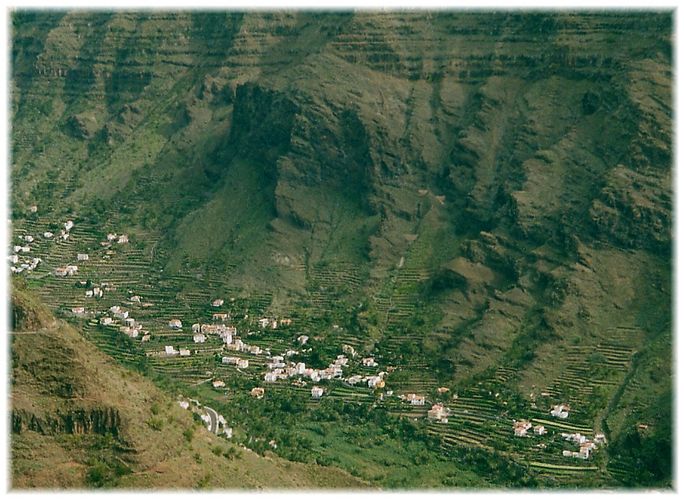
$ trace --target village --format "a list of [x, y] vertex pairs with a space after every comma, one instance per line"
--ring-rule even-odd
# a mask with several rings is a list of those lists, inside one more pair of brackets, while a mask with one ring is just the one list
[[[466, 423], [471, 419], [468, 408], [457, 410], [467, 402], [456, 394], [449, 396], [449, 387], [434, 387], [424, 394], [392, 389], [387, 377], [397, 368], [391, 365], [381, 369], [381, 353], [366, 352], [361, 354], [351, 345], [341, 344], [341, 350], [326, 367], [314, 367], [296, 359], [311, 352], [312, 333], [297, 328], [297, 322], [290, 317], [238, 315], [229, 307], [236, 298], [206, 297], [206, 317], [169, 317], [156, 319], [155, 308], [159, 304], [146, 299], [144, 294], [122, 284], [98, 279], [89, 271], [82, 280], [82, 270], [98, 259], [108, 261], [117, 255], [115, 249], [130, 245], [129, 235], [109, 232], [95, 251], [76, 251], [71, 259], [53, 268], [49, 274], [78, 291], [81, 303], [72, 305], [67, 312], [77, 320], [92, 321], [112, 335], [123, 335], [141, 345], [161, 342], [162, 349], [145, 348], [145, 356], [151, 359], [191, 359], [196, 356], [205, 357], [209, 353], [215, 357], [219, 365], [234, 371], [206, 379], [215, 391], [226, 391], [228, 377], [255, 374], [262, 382], [245, 390], [253, 399], [258, 400], [268, 397], [270, 387], [285, 383], [306, 391], [312, 402], [321, 401], [337, 388], [364, 389], [375, 401], [403, 406], [407, 415], [420, 416], [435, 425], [450, 426], [450, 421]], [[542, 441], [552, 434], [559, 436], [565, 442], [578, 446], [578, 450], [562, 450], [562, 457], [571, 460], [589, 460], [606, 442], [605, 434], [597, 431], [592, 439], [579, 432], [562, 432], [563, 426], [550, 433], [548, 426], [541, 423], [534, 424], [530, 419], [515, 419], [513, 423], [512, 439], [534, 437], [537, 442], [532, 446], [543, 449], [546, 445]], [[71, 219], [61, 224], [63, 228], [57, 236], [46, 230], [41, 236], [19, 235], [10, 257], [11, 271], [16, 274], [37, 272], [44, 259], [30, 256], [39, 238], [44, 252], [46, 244], [59, 244], [68, 241], [76, 224]], [[230, 439], [234, 432], [224, 417], [196, 400], [180, 399], [179, 404], [199, 415], [210, 431]], [[547, 411], [551, 418], [564, 421], [571, 415], [568, 403], [556, 403]], [[278, 349], [279, 342], [266, 347], [264, 340], [275, 334], [283, 335], [291, 340]], [[125, 292], [125, 298], [104, 309], [101, 304]], [[163, 342], [165, 338], [184, 339], [181, 343]], [[136, 311], [143, 312], [148, 321], [138, 320]], [[504, 422], [505, 416], [499, 415], [495, 420]], [[150, 324], [149, 317], [154, 317], [155, 324]], [[261, 339], [256, 344], [250, 337]]]

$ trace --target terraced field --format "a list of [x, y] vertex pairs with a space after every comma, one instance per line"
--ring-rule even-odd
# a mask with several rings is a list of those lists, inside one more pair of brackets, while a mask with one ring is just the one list
[[[263, 381], [267, 354], [231, 353], [217, 336], [208, 334], [206, 343], [193, 344], [190, 324], [209, 322], [214, 312], [228, 312], [243, 341], [276, 355], [297, 347], [296, 338], [303, 333], [315, 338], [320, 328], [317, 318], [335, 310], [336, 305], [331, 293], [341, 287], [358, 291], [359, 277], [347, 269], [315, 268], [311, 274], [312, 291], [304, 303], [309, 306], [292, 312], [293, 324], [274, 329], [259, 329], [255, 320], [269, 312], [270, 296], [242, 296], [239, 290], [230, 289], [220, 277], [187, 274], [168, 275], [159, 269], [157, 261], [133, 239], [130, 243], [103, 248], [104, 231], [78, 220], [67, 241], [36, 239], [31, 254], [43, 258], [41, 268], [26, 277], [46, 303], [81, 325], [84, 334], [105, 352], [126, 363], [135, 364], [145, 359], [148, 368], [158, 374], [191, 387], [217, 379], [231, 382], [232, 389], [224, 393], [230, 401], [238, 387], [265, 386], [267, 393], [276, 394], [286, 389], [306, 401], [307, 407], [314, 408], [321, 403], [310, 395], [311, 382], [295, 387], [290, 379], [269, 384]], [[504, 453], [548, 478], [594, 474], [622, 474], [619, 464], [612, 463], [608, 471], [591, 461], [580, 464], [561, 455], [561, 432], [579, 432], [591, 436], [598, 427], [584, 408], [597, 389], [614, 389], [629, 368], [635, 330], [619, 328], [609, 334], [613, 340], [590, 346], [570, 346], [564, 356], [569, 363], [563, 375], [550, 382], [523, 415], [511, 414], [503, 397], [488, 390], [474, 388], [453, 396], [449, 393], [441, 398], [451, 411], [447, 423], [428, 422], [428, 433], [439, 437], [444, 449], [479, 448]], [[362, 383], [352, 386], [340, 381], [320, 381], [325, 390], [324, 399], [380, 405], [394, 414], [411, 419], [425, 419], [439, 382], [418, 355], [393, 368], [386, 388], [395, 391], [391, 397], [385, 393], [381, 399]], [[429, 271], [422, 267], [413, 267], [411, 257], [385, 284], [386, 295], [376, 296], [375, 307], [385, 315], [386, 347], [391, 351], [419, 340], [404, 327], [415, 310], [418, 284], [428, 278]], [[115, 325], [101, 326], [97, 321], [112, 305], [119, 305], [151, 332], [150, 341], [130, 340]], [[515, 418], [529, 418], [536, 425], [544, 425], [550, 432], [544, 436], [514, 438], [511, 425]], [[39, 219], [17, 222], [14, 235], [39, 234], [53, 226], [49, 220]], [[74, 263], [77, 252], [88, 252], [90, 260], [79, 262], [78, 276], [57, 278], [50, 272], [54, 267]], [[331, 337], [338, 348], [344, 344], [362, 350], [365, 340], [339, 327]], [[516, 371], [509, 367], [500, 367], [484, 382], [487, 387], [506, 387]], [[569, 403], [572, 409], [571, 419], [560, 421], [549, 416], [547, 407], [560, 401]], [[106, 285], [104, 298], [85, 298], [84, 287], [75, 287], [76, 283], [84, 280]], [[356, 360], [344, 370], [345, 377], [353, 373], [368, 377], [385, 368], [362, 367]], [[410, 392], [428, 395], [426, 406], [411, 406], [396, 397]], [[242, 369], [220, 363], [222, 355], [235, 355], [249, 361], [249, 367]], [[604, 368], [610, 370], [611, 377], [592, 377], [591, 354], [600, 359]], [[191, 356], [167, 356], [163, 351], [167, 345], [190, 350]], [[172, 317], [183, 321], [183, 330], [170, 330], [167, 323]], [[85, 306], [85, 319], [74, 318], [69, 309]], [[209, 302], [218, 296], [226, 299], [223, 306], [214, 309]], [[140, 295], [140, 302], [129, 301], [132, 295]], [[146, 248], [154, 244], [154, 239], [146, 240]], [[628, 346], [620, 341], [630, 337]]]

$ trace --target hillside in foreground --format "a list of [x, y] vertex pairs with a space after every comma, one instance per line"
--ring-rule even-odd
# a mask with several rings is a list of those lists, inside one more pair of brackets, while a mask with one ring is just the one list
[[[666, 487], [671, 486], [672, 305], [672, 13], [652, 11], [464, 12], [191, 12], [17, 11], [12, 14], [11, 201], [16, 278], [99, 349], [156, 382], [167, 394], [185, 393], [220, 411], [235, 429], [234, 443], [301, 463], [334, 465], [371, 484], [386, 487]], [[608, 441], [582, 458], [569, 433]], [[195, 340], [192, 324], [235, 329], [230, 342], [216, 331]], [[139, 335], [113, 314], [118, 306], [142, 325]], [[516, 436], [513, 426], [530, 421], [529, 435]], [[68, 264], [79, 265], [75, 276], [59, 274]], [[442, 406], [449, 418], [434, 418], [433, 405]], [[557, 406], [569, 407], [566, 417], [550, 415]], [[250, 396], [258, 386], [266, 389], [263, 399]], [[313, 385], [325, 391], [321, 398], [312, 396]], [[126, 234], [125, 243], [107, 236]]]

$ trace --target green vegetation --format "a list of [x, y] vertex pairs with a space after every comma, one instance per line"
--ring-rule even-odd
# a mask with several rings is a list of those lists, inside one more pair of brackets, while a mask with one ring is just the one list
[[[672, 487], [671, 437], [672, 12], [591, 12], [57, 12], [12, 12], [11, 191], [12, 245], [34, 236], [29, 255], [43, 259], [37, 270], [13, 276], [12, 329], [12, 362], [17, 401], [13, 410], [13, 480], [19, 487], [153, 487], [166, 478], [165, 486], [191, 488], [290, 486], [413, 488], [533, 487], [538, 488]], [[241, 352], [248, 369], [220, 363], [230, 352], [215, 334], [196, 345], [189, 325], [209, 322], [216, 311], [228, 313], [242, 341], [275, 354], [296, 350], [287, 360], [322, 370], [349, 346], [356, 350], [343, 376], [384, 374], [385, 388], [323, 379], [324, 397], [311, 399], [312, 383], [264, 382], [267, 356]], [[178, 396], [196, 399], [223, 415], [234, 432], [232, 440], [207, 434], [199, 417], [176, 406]], [[605, 433], [609, 441], [586, 461], [561, 455], [571, 448], [561, 432]], [[152, 335], [143, 341], [97, 321], [111, 306], [120, 305]], [[525, 419], [548, 427], [548, 435], [515, 438], [512, 421]], [[57, 277], [51, 272], [88, 252], [75, 277]], [[426, 419], [428, 409], [439, 401], [451, 411], [445, 423]], [[130, 244], [101, 245], [110, 231], [129, 235]], [[291, 325], [261, 329], [260, 317], [292, 319]], [[426, 406], [413, 406], [397, 397], [411, 392], [426, 396]], [[550, 417], [552, 405], [568, 403], [568, 419]], [[190, 356], [164, 356], [167, 345], [192, 351]], [[100, 284], [105, 290], [103, 298], [86, 298], [85, 291]], [[66, 219], [76, 223], [65, 241], [58, 237]], [[167, 328], [171, 318], [183, 320], [182, 332]], [[249, 395], [254, 387], [265, 387], [263, 399]], [[377, 368], [359, 363], [373, 355]], [[219, 309], [209, 305], [217, 297], [226, 301]], [[212, 473], [230, 464], [231, 474]], [[78, 406], [91, 395], [94, 406]]]

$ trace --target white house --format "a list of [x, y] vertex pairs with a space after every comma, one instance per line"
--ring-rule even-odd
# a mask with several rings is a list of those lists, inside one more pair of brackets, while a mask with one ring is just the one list
[[568, 417], [569, 413], [569, 406], [566, 404], [559, 404], [554, 406], [550, 412], [551, 415], [558, 418], [565, 419]]
[[242, 359], [242, 358], [238, 360], [237, 366], [238, 368], [242, 368], [244, 369], [249, 367], [249, 361], [246, 359]]
[[113, 323], [113, 319], [105, 316], [105, 317], [100, 318], [100, 321], [99, 321], [101, 325], [106, 325], [104, 326], [110, 325]]
[[533, 430], [536, 435], [542, 435], [547, 434], [548, 431], [547, 431], [543, 425], [538, 425], [534, 427]]
[[222, 363], [225, 364], [237, 364], [240, 358], [231, 356], [225, 356], [227, 357], [222, 357]]
[[212, 319], [215, 321], [226, 321], [228, 318], [228, 314], [226, 313], [215, 313], [212, 315]]
[[114, 316], [118, 319], [123, 319], [121, 320], [128, 318], [129, 313], [130, 312], [121, 310], [118, 312], [114, 313]]
[[342, 352], [351, 356], [356, 356], [356, 351], [352, 346], [345, 344], [342, 347]]
[[262, 329], [267, 327], [269, 324], [270, 320], [267, 318], [262, 318], [258, 320], [258, 323], [259, 325]]
[[305, 345], [308, 342], [309, 338], [308, 336], [304, 335], [300, 335], [297, 339], [297, 340], [301, 345]]
[[125, 334], [132, 338], [137, 338], [139, 334], [139, 329], [137, 328], [133, 328], [129, 326], [120, 326], [120, 331]]
[[373, 357], [362, 358], [362, 365], [368, 367], [374, 367], [378, 366], [378, 365], [377, 361], [376, 363]]
[[141, 298], [139, 295], [135, 295], [131, 297], [130, 297], [129, 301], [132, 302], [136, 303], [140, 303], [141, 302]]
[[[372, 377], [368, 377], [367, 382], [369, 388], [382, 388], [386, 385], [382, 377], [378, 376], [370, 376]], [[410, 404], [414, 404], [412, 399]], [[423, 403], [420, 404], [424, 404], [424, 397], [423, 399]]]
[[182, 324], [181, 320], [177, 319], [171, 319], [168, 324], [169, 328], [178, 330], [182, 328]]
[[196, 333], [193, 335], [193, 339], [194, 343], [203, 343], [206, 341], [206, 337], [204, 334], [200, 333]]
[[74, 226], [74, 225], [73, 221], [69, 220], [64, 224], [64, 226], [66, 231], [70, 231]]
[[363, 378], [359, 375], [353, 375], [347, 379], [347, 383], [351, 385], [355, 385], [360, 382], [361, 382]]
[[117, 240], [118, 236], [117, 234], [113, 233], [108, 233], [107, 236], [107, 241], [112, 241]]
[[55, 235], [51, 232], [46, 231], [46, 232], [43, 233], [43, 237], [47, 239], [50, 239]]
[[57, 267], [59, 268], [55, 268], [53, 272], [54, 275], [59, 277], [63, 277], [67, 276], [67, 271], [65, 267]]
[[93, 296], [93, 290], [87, 290], [85, 293], [85, 297], [88, 298], [94, 297]]
[[75, 307], [71, 309], [72, 313], [75, 314], [80, 315], [85, 313], [85, 308], [83, 307]]
[[273, 383], [277, 381], [277, 374], [273, 372], [267, 372], [264, 377], [264, 379], [266, 382]]
[[35, 213], [39, 210], [38, 209], [37, 205], [33, 205], [29, 207], [29, 212], [31, 213]]
[[124, 244], [129, 242], [128, 235], [124, 234], [123, 234], [119, 236], [117, 243], [120, 244]]
[[190, 349], [180, 348], [179, 354], [181, 355], [179, 356], [184, 356], [186, 357], [191, 355]]
[[324, 393], [324, 389], [323, 388], [318, 386], [314, 386], [311, 390], [311, 396], [316, 399], [317, 399], [321, 398]]
[[524, 437], [527, 435], [527, 431], [533, 426], [529, 421], [525, 420], [515, 421], [513, 427], [515, 436], [520, 437]]
[[407, 398], [409, 401], [411, 405], [418, 406], [423, 406], [425, 403], [425, 397], [421, 395], [411, 394], [409, 394]]
[[165, 346], [165, 353], [170, 356], [179, 354], [179, 351], [175, 350], [173, 346]]
[[213, 308], [214, 307], [220, 307], [224, 304], [224, 300], [222, 299], [214, 299], [211, 304]]
[[29, 243], [33, 242], [34, 240], [34, 238], [30, 235], [26, 235], [24, 238], [25, 241]]
[[77, 256], [77, 260], [80, 261], [88, 261], [89, 259], [89, 255], [85, 253], [78, 253]]
[[179, 405], [182, 409], [186, 409], [186, 411], [189, 407], [189, 402], [187, 401], [178, 401]]
[[581, 433], [576, 432], [574, 433], [561, 433], [561, 436], [567, 441], [571, 441], [581, 445], [588, 441], [586, 436], [581, 434]]
[[442, 423], [448, 423], [448, 418], [449, 410], [442, 404], [436, 403], [438, 404], [434, 404], [427, 414], [428, 418], [440, 421]]

